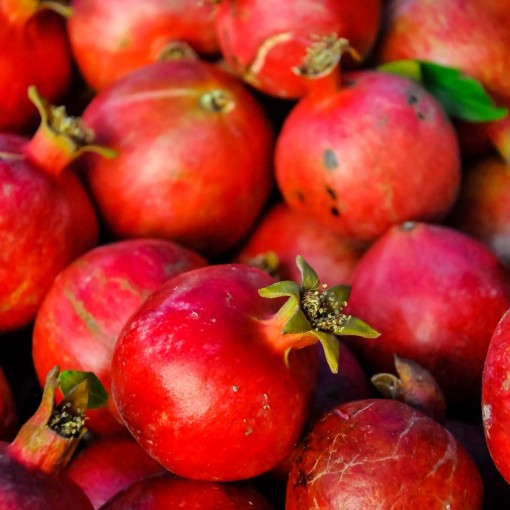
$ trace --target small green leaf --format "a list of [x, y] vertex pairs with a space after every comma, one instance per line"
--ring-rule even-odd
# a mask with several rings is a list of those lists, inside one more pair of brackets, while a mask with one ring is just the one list
[[422, 84], [442, 105], [448, 114], [463, 120], [473, 122], [486, 122], [503, 119], [508, 113], [508, 109], [497, 107], [492, 99], [478, 80], [454, 68], [422, 60], [402, 60], [379, 65], [378, 70], [407, 77]]
[[300, 289], [297, 283], [289, 280], [276, 282], [266, 287], [261, 288], [257, 291], [261, 297], [270, 298], [276, 298], [280, 297], [293, 296], [299, 298], [300, 293]]
[[106, 405], [108, 394], [102, 384], [94, 373], [90, 372], [74, 370], [66, 370], [59, 373], [59, 385], [64, 396], [67, 396], [73, 388], [86, 379], [88, 382], [88, 409], [95, 409]]
[[374, 329], [362, 320], [356, 317], [350, 316], [346, 322], [342, 326], [342, 330], [336, 334], [349, 335], [359, 336], [363, 338], [376, 338], [380, 336], [380, 333]]

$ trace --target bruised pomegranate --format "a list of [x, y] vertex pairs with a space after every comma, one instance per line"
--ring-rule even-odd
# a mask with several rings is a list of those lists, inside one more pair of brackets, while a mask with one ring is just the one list
[[89, 441], [82, 444], [82, 448], [75, 454], [66, 469], [67, 474], [88, 496], [95, 509], [100, 507], [115, 495], [140, 479], [166, 471], [145, 452], [134, 440], [129, 434], [120, 434], [115, 437], [100, 437], [94, 436]]
[[86, 382], [78, 385], [59, 406], [54, 406], [54, 396], [58, 383], [59, 369], [56, 367], [49, 372], [41, 403], [37, 411], [21, 428], [12, 443], [0, 442], [0, 509], [7, 510], [29, 509], [34, 510], [93, 510], [92, 505], [85, 494], [65, 473], [65, 468], [85, 431], [84, 424], [84, 412], [87, 406], [88, 394]]
[[164, 510], [174, 508], [181, 508], [201, 510], [273, 510], [272, 505], [258, 492], [248, 485], [218, 483], [184, 479], [167, 474], [149, 477], [133, 484], [101, 507], [101, 510], [130, 510], [134, 508], [142, 508], [146, 510]]
[[482, 509], [483, 488], [482, 481], [476, 465], [460, 442], [435, 420], [402, 402], [386, 399], [368, 399], [350, 402], [336, 407], [323, 417], [299, 446], [299, 452], [290, 471], [287, 487], [286, 510], [370, 509], [387, 510], [402, 510], [414, 507], [419, 508], [462, 510]]
[[251, 85], [267, 94], [284, 98], [297, 98], [302, 96], [308, 91], [307, 80], [294, 71], [306, 53], [308, 47], [321, 37], [333, 34], [348, 40], [360, 59], [364, 59], [371, 50], [379, 30], [381, 7], [381, 0], [365, 0], [362, 5], [344, 0], [302, 0], [298, 2], [268, 2], [264, 0], [230, 0], [219, 2], [216, 18], [217, 35], [222, 55], [233, 71]]
[[289, 454], [303, 430], [317, 376], [317, 349], [306, 347], [321, 342], [332, 370], [338, 367], [338, 342], [335, 334], [378, 335], [366, 323], [340, 313], [350, 288], [339, 286], [328, 289], [320, 286], [317, 274], [299, 257], [303, 278], [303, 288], [291, 281], [277, 282], [262, 269], [243, 264], [211, 265], [181, 274], [168, 281], [149, 297], [126, 323], [115, 345], [111, 371], [112, 395], [123, 422], [144, 449], [170, 471], [188, 478], [219, 481], [247, 479], [268, 471]]
[[103, 89], [136, 68], [165, 58], [165, 54], [173, 48], [176, 43], [186, 43], [200, 54], [215, 54], [219, 52], [214, 26], [215, 8], [213, 1], [182, 0], [145, 0], [141, 3], [137, 0], [110, 0], [106, 2], [101, 0], [71, 0], [72, 13], [68, 20], [68, 32], [74, 58], [82, 75], [90, 86], [96, 90]]
[[0, 179], [2, 183], [2, 199], [0, 203], [0, 244], [2, 248], [0, 255], [0, 331], [12, 331], [31, 324], [42, 301], [57, 274], [74, 259], [95, 245], [98, 240], [98, 226], [95, 210], [85, 189], [79, 179], [68, 165], [86, 150], [97, 150], [106, 155], [101, 148], [92, 146], [93, 136], [78, 120], [67, 116], [64, 108], [50, 105], [36, 93], [35, 89], [31, 89], [31, 96], [38, 106], [42, 117], [41, 125], [31, 138], [7, 133], [0, 134]]
[[348, 310], [367, 321], [382, 334], [378, 341], [349, 342], [353, 349], [372, 372], [387, 372], [392, 370], [395, 355], [414, 360], [434, 376], [444, 394], [451, 414], [479, 412], [483, 365], [492, 333], [501, 317], [510, 305], [510, 290], [508, 276], [499, 260], [485, 245], [469, 236], [449, 227], [433, 224], [408, 222], [394, 227], [368, 248], [354, 271]]
[[[104, 244], [86, 252], [59, 273], [45, 297], [35, 319], [32, 338], [32, 359], [40, 384], [44, 383], [44, 376], [53, 365], [57, 364], [63, 369], [90, 371], [96, 375], [109, 393], [110, 386], [110, 364], [115, 341], [125, 322], [141, 303], [166, 280], [180, 273], [205, 265], [206, 261], [196, 253], [173, 242], [161, 239], [133, 239]], [[117, 434], [122, 427], [112, 415], [116, 416], [115, 409], [111, 406], [88, 410], [88, 429], [101, 434]]]
[[0, 85], [0, 131], [8, 131], [17, 132], [30, 130], [37, 125], [37, 110], [28, 97], [27, 92], [29, 86], [36, 86], [44, 98], [51, 102], [61, 102], [71, 85], [72, 69], [72, 59], [67, 38], [65, 21], [61, 14], [67, 14], [69, 9], [61, 3], [44, 0], [1, 0], [0, 5], [0, 46], [2, 50], [2, 57], [0, 61], [0, 73], [2, 77]]
[[4, 372], [0, 366], [0, 441], [4, 441], [12, 439], [14, 433], [17, 428], [18, 423], [17, 408], [13, 393], [9, 382], [6, 377]]
[[117, 238], [158, 237], [173, 240], [209, 256], [225, 253], [248, 232], [265, 203], [273, 184], [271, 168], [273, 137], [271, 126], [262, 107], [238, 80], [222, 69], [202, 61], [190, 59], [155, 63], [133, 72], [94, 97], [83, 113], [83, 119], [95, 132], [98, 141], [117, 151], [117, 158], [109, 160], [92, 155], [83, 161], [84, 173], [109, 232]]
[[[440, 104], [420, 85], [406, 78], [372, 70], [354, 71], [338, 75], [333, 65], [309, 79], [315, 83], [310, 93], [299, 101], [285, 119], [276, 143], [275, 166], [277, 183], [285, 201], [295, 210], [306, 214], [340, 236], [367, 243], [372, 242], [392, 226], [407, 220], [433, 221], [444, 218], [456, 199], [460, 182], [460, 162], [458, 142], [454, 128]], [[317, 55], [342, 53], [343, 42], [332, 40], [317, 49]], [[312, 66], [313, 59], [306, 64]]]

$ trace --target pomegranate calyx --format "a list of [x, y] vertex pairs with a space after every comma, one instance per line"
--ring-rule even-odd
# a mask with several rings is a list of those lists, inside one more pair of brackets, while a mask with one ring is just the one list
[[235, 102], [230, 94], [226, 91], [219, 89], [213, 89], [201, 95], [199, 102], [201, 107], [205, 110], [210, 112], [219, 113], [227, 113], [231, 111], [235, 106]]
[[57, 0], [39, 0], [39, 4], [38, 9], [49, 9], [59, 14], [65, 18], [69, 18], [72, 13], [72, 7], [63, 1]]
[[6, 17], [10, 23], [17, 24], [21, 24], [25, 23], [33, 17], [39, 12], [43, 10], [51, 10], [64, 17], [69, 18], [72, 12], [72, 8], [66, 4], [64, 0], [3, 0], [0, 10]]
[[159, 52], [156, 61], [166, 61], [175, 60], [190, 59], [195, 60], [199, 58], [197, 53], [190, 45], [183, 41], [171, 41], [164, 46]]

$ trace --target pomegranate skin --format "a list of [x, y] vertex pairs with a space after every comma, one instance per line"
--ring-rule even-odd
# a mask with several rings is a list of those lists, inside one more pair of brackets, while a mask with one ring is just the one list
[[83, 171], [110, 234], [115, 238], [158, 237], [172, 240], [196, 250], [205, 256], [215, 256], [228, 250], [248, 232], [266, 201], [273, 186], [272, 162], [273, 148], [273, 132], [264, 110], [239, 80], [214, 65], [197, 60], [182, 60], [151, 64], [133, 72], [98, 94], [85, 109], [82, 119], [95, 131], [97, 142], [117, 151], [117, 157], [109, 160], [91, 155], [82, 157]]
[[288, 367], [285, 362], [285, 351], [276, 342], [281, 341], [282, 324], [267, 323], [282, 304], [279, 299], [268, 299], [258, 296], [258, 290], [276, 281], [264, 271], [244, 264], [226, 264], [209, 266], [182, 274], [170, 280], [151, 295], [125, 325], [115, 345], [111, 370], [112, 396], [126, 427], [145, 450], [171, 472], [187, 478], [220, 481], [230, 481], [250, 478], [268, 471], [289, 454], [303, 430], [316, 377], [316, 350], [306, 348], [290, 351]]
[[510, 441], [509, 436], [510, 414], [510, 393], [507, 382], [510, 369], [510, 312], [506, 311], [494, 331], [489, 346], [483, 370], [482, 387], [482, 416], [485, 436], [490, 453], [498, 470], [508, 483], [510, 483]]
[[456, 68], [479, 80], [491, 95], [501, 101], [510, 101], [510, 64], [507, 53], [510, 42], [510, 34], [508, 30], [510, 3], [506, 0], [476, 0], [468, 2], [461, 0], [436, 0], [431, 3], [414, 0], [390, 0], [386, 5], [384, 18], [377, 50], [377, 61], [384, 62], [406, 59], [421, 59]]
[[392, 372], [394, 354], [415, 361], [434, 376], [445, 396], [448, 408], [453, 414], [479, 412], [479, 406], [483, 365], [492, 333], [501, 317], [510, 305], [510, 291], [507, 273], [495, 255], [482, 243], [454, 229], [440, 225], [410, 222], [391, 229], [368, 249], [358, 264], [353, 275], [352, 289], [347, 310], [367, 321], [382, 334], [376, 341], [348, 342], [361, 360], [371, 372]]
[[102, 506], [100, 510], [129, 510], [135, 508], [142, 508], [146, 510], [165, 510], [171, 508], [185, 508], [191, 510], [273, 510], [273, 506], [259, 493], [249, 486], [230, 484], [226, 484], [184, 479], [167, 474], [154, 476], [137, 482]]
[[[307, 0], [292, 3], [288, 2], [269, 3], [262, 0], [236, 0], [219, 3], [215, 21], [218, 40], [222, 54], [233, 71], [248, 83], [264, 93], [278, 97], [295, 99], [303, 96], [308, 90], [307, 79], [295, 73], [293, 69], [300, 66], [308, 48], [320, 36], [328, 36], [332, 34], [347, 39], [363, 60], [368, 55], [378, 34], [381, 10], [381, 2], [377, 0], [366, 0], [361, 8], [357, 4], [343, 0]], [[352, 67], [353, 61], [346, 57], [345, 61]]]
[[85, 189], [74, 173], [66, 171], [57, 179], [48, 176], [24, 157], [23, 148], [27, 141], [23, 136], [4, 134], [0, 138], [0, 150], [3, 154], [0, 160], [0, 179], [3, 184], [4, 194], [0, 206], [0, 242], [2, 249], [0, 256], [0, 331], [12, 331], [28, 325], [32, 322], [43, 299], [57, 274], [75, 258], [88, 249], [96, 245], [98, 237], [98, 227], [96, 214]]
[[336, 234], [363, 243], [372, 242], [392, 226], [408, 220], [434, 221], [443, 219], [451, 208], [457, 196], [460, 183], [460, 152], [454, 128], [439, 103], [421, 86], [405, 78], [375, 71], [358, 71], [343, 74], [343, 85], [327, 93], [312, 93], [300, 100], [284, 121], [276, 143], [275, 161], [276, 181], [284, 199], [294, 210], [305, 213]]
[[189, 44], [194, 50], [201, 54], [215, 54], [219, 52], [214, 25], [215, 7], [213, 2], [197, 2], [193, 0], [146, 0], [142, 3], [136, 0], [105, 1], [71, 0], [72, 13], [68, 21], [68, 32], [73, 55], [82, 75], [90, 86], [97, 91], [103, 89], [135, 69], [164, 58], [164, 52], [168, 44], [177, 42]]
[[289, 475], [286, 499], [286, 510], [338, 509], [355, 510], [404, 510], [412, 507], [434, 509], [473, 510], [482, 508], [483, 488], [482, 481], [476, 465], [462, 445], [442, 426], [424, 414], [401, 402], [385, 399], [370, 399], [351, 402], [338, 406], [321, 419], [299, 447], [300, 453], [296, 458]]
[[6, 377], [4, 372], [0, 366], [0, 441], [7, 441], [12, 440], [18, 426], [18, 416], [16, 402], [9, 382]]
[[[182, 272], [204, 266], [207, 262], [198, 254], [171, 241], [160, 239], [131, 239], [104, 244], [87, 251], [60, 272], [49, 289], [36, 315], [32, 337], [32, 359], [39, 382], [42, 386], [49, 369], [57, 364], [62, 370], [78, 370], [94, 372], [109, 394], [110, 390], [110, 365], [115, 341], [126, 320], [148, 296], [168, 279]], [[87, 428], [100, 435], [115, 435], [124, 429], [120, 422], [112, 401], [109, 406], [87, 411]]]
[[114, 496], [138, 480], [166, 471], [146, 453], [134, 440], [130, 435], [125, 434], [114, 437], [94, 437], [80, 449], [72, 459], [66, 470], [67, 475], [79, 486], [89, 498], [95, 509], [99, 508]]

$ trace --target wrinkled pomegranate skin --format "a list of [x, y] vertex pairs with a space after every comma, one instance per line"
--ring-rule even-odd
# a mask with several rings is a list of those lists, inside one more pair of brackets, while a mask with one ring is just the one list
[[510, 389], [507, 385], [510, 371], [510, 314], [508, 310], [501, 319], [494, 331], [489, 346], [483, 370], [482, 387], [482, 413], [485, 436], [489, 450], [496, 466], [506, 481], [510, 484]]
[[[84, 173], [109, 232], [116, 238], [157, 237], [173, 240], [209, 256], [226, 252], [248, 232], [266, 201], [273, 186], [272, 164], [273, 132], [264, 110], [238, 79], [219, 68], [201, 61], [186, 60], [151, 64], [133, 72], [96, 96], [85, 109], [82, 120], [95, 131], [97, 142], [117, 150], [117, 157], [108, 160], [94, 155], [82, 159]], [[234, 103], [224, 111], [212, 111], [200, 105], [204, 95], [213, 92], [224, 92]]]
[[286, 280], [300, 281], [301, 276], [295, 261], [297, 255], [301, 255], [314, 269], [320, 275], [324, 275], [320, 281], [329, 285], [350, 284], [352, 272], [363, 252], [362, 249], [326, 229], [318, 222], [308, 216], [292, 209], [285, 202], [278, 202], [263, 216], [237, 254], [237, 261], [249, 262], [255, 257], [270, 252], [276, 253], [278, 260], [277, 274], [279, 279]]
[[[298, 76], [292, 69], [300, 66], [306, 54], [306, 49], [315, 41], [314, 37], [335, 34], [348, 40], [362, 58], [366, 57], [373, 45], [379, 28], [381, 9], [381, 2], [377, 0], [366, 0], [362, 7], [352, 2], [341, 0], [302, 0], [298, 2], [287, 2], [269, 3], [263, 0], [236, 0], [219, 3], [216, 18], [217, 35], [222, 54], [233, 70], [250, 84], [268, 94], [286, 98], [297, 98], [302, 96], [308, 91], [306, 78]], [[270, 50], [262, 59], [260, 55], [265, 52], [269, 44]], [[352, 62], [346, 54], [346, 61], [352, 66]], [[278, 40], [280, 34], [284, 35], [284, 40]], [[270, 42], [276, 35], [277, 41]]]
[[89, 498], [95, 509], [100, 507], [115, 495], [140, 479], [166, 471], [146, 453], [134, 440], [130, 435], [126, 434], [106, 438], [96, 437], [84, 445], [72, 459], [66, 470], [67, 475], [82, 489]]
[[90, 86], [96, 90], [104, 89], [115, 81], [134, 69], [158, 60], [165, 46], [169, 43], [177, 41], [186, 42], [199, 53], [214, 54], [219, 51], [214, 26], [214, 6], [212, 2], [197, 2], [193, 0], [145, 0], [142, 4], [137, 0], [104, 1], [100, 0], [71, 0], [71, 6], [73, 11], [68, 21], [68, 33], [74, 57], [82, 74]]
[[453, 127], [438, 102], [422, 87], [404, 78], [374, 71], [358, 71], [344, 74], [343, 88], [317, 97], [313, 93], [300, 100], [284, 121], [276, 146], [275, 165], [277, 184], [285, 200], [291, 208], [307, 214], [338, 235], [361, 242], [372, 242], [393, 225], [409, 220], [433, 221], [444, 218], [456, 199], [460, 182], [460, 163], [458, 142]]
[[0, 138], [0, 151], [6, 153], [0, 160], [0, 178], [3, 188], [3, 198], [0, 204], [0, 244], [2, 248], [0, 255], [0, 330], [11, 331], [27, 325], [33, 320], [42, 301], [57, 274], [73, 260], [87, 250], [96, 245], [98, 238], [98, 228], [96, 214], [84, 187], [71, 171], [64, 172], [58, 180], [50, 178], [23, 157], [22, 148], [26, 141], [22, 136], [4, 134]]
[[49, 475], [37, 470], [29, 470], [9, 457], [6, 450], [8, 443], [0, 443], [0, 510], [19, 510], [23, 509], [38, 510], [93, 510], [93, 506], [82, 490], [63, 473]]
[[407, 510], [414, 507], [435, 510], [473, 510], [482, 508], [483, 487], [479, 472], [465, 449], [445, 428], [424, 414], [400, 402], [387, 399], [367, 399], [344, 404], [335, 408], [316, 424], [313, 430], [301, 444], [300, 451], [290, 472], [287, 488], [286, 510], [326, 510], [330, 509], [357, 510]]
[[482, 243], [449, 227], [424, 223], [408, 223], [390, 230], [370, 247], [358, 264], [353, 276], [352, 290], [347, 307], [348, 312], [365, 320], [382, 335], [376, 340], [353, 341], [348, 343], [373, 372], [392, 372], [393, 354], [414, 360], [433, 374], [446, 397], [448, 409], [453, 412], [479, 411], [482, 371], [491, 335], [499, 320], [510, 305], [509, 277], [495, 255]]
[[387, 4], [377, 51], [377, 61], [384, 62], [406, 59], [417, 59], [426, 60], [456, 68], [480, 80], [490, 94], [504, 101], [510, 100], [510, 63], [508, 57], [508, 48], [510, 44], [510, 33], [508, 29], [510, 4], [507, 0], [499, 1], [477, 0], [466, 2], [462, 0], [436, 0], [432, 2], [422, 2], [415, 0], [390, 0]]
[[143, 508], [143, 510], [163, 510], [175, 508], [182, 508], [193, 510], [273, 510], [271, 504], [260, 494], [248, 486], [182, 479], [168, 475], [160, 475], [145, 479], [134, 484], [125, 491], [102, 506], [100, 510], [129, 510], [135, 508]]
[[227, 264], [210, 266], [185, 273], [170, 280], [151, 296], [127, 322], [115, 345], [111, 371], [112, 395], [125, 425], [144, 449], [165, 467], [178, 475], [195, 479], [226, 481], [249, 478], [267, 471], [289, 454], [303, 429], [316, 375], [316, 349], [305, 349], [290, 352], [289, 367], [285, 364], [284, 353], [271, 343], [274, 337], [280, 338], [281, 324], [268, 333], [260, 322], [271, 317], [282, 304], [281, 300], [261, 298], [257, 290], [270, 284], [275, 280], [262, 270], [242, 264]]
[[[55, 364], [63, 370], [81, 370], [94, 372], [109, 394], [110, 388], [110, 365], [115, 341], [126, 320], [148, 296], [168, 279], [182, 272], [206, 265], [206, 260], [196, 253], [170, 241], [159, 239], [133, 239], [104, 244], [86, 252], [60, 272], [46, 295], [36, 316], [32, 338], [32, 357], [37, 376], [42, 387], [48, 372]], [[117, 434], [122, 427], [106, 407], [88, 411], [87, 428], [99, 434]]]
[[52, 103], [62, 100], [71, 83], [71, 55], [67, 39], [64, 19], [56, 13], [44, 9], [21, 24], [9, 22], [0, 11], [0, 45], [2, 49], [0, 93], [2, 100], [0, 104], [0, 131], [22, 131], [34, 127], [39, 117], [36, 107], [28, 98], [27, 90], [30, 85], [35, 85], [43, 98]]

